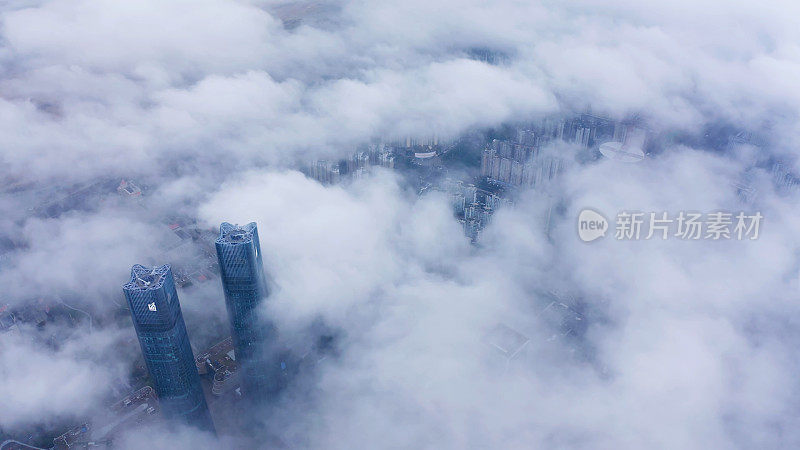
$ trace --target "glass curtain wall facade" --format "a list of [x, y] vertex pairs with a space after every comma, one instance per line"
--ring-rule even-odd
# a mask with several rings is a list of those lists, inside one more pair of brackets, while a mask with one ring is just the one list
[[150, 268], [139, 265], [134, 265], [131, 272], [131, 280], [122, 287], [132, 315], [133, 321], [144, 359], [165, 417], [169, 419], [180, 420], [203, 429], [214, 432], [214, 428], [202, 388], [181, 310], [170, 265]]
[[252, 222], [244, 226], [233, 225], [226, 222], [221, 224], [219, 236], [215, 243], [234, 346], [235, 357], [239, 366], [240, 377], [243, 394], [257, 402], [266, 398], [278, 391], [282, 383], [281, 370], [286, 365], [274, 360], [271, 354], [275, 331], [270, 322], [259, 316], [259, 308], [269, 293], [265, 277], [256, 223]]

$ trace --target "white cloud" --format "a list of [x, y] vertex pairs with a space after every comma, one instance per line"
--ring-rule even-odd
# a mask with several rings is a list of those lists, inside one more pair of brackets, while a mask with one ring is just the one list
[[11, 332], [0, 335], [0, 393], [3, 398], [4, 407], [0, 409], [0, 426], [9, 431], [32, 423], [48, 423], [55, 418], [77, 420], [86, 415], [93, 415], [97, 404], [102, 402], [108, 394], [113, 381], [123, 375], [124, 365], [113, 355], [120, 350], [114, 347], [119, 336], [118, 332], [108, 330], [98, 333], [73, 335], [56, 349], [47, 347], [41, 342], [31, 339], [36, 335], [25, 329], [24, 333]]
[[[15, 230], [24, 246], [0, 272], [13, 299], [81, 291], [87, 304], [102, 306], [126, 279], [130, 265], [156, 257], [152, 248], [166, 230], [149, 215], [127, 212], [112, 202], [54, 219], [25, 218], [25, 200], [52, 183], [122, 175], [156, 180], [150, 207], [174, 213], [198, 212], [205, 224], [258, 221], [265, 261], [277, 288], [268, 308], [284, 330], [301, 327], [317, 315], [344, 330], [341, 357], [323, 364], [315, 391], [314, 409], [290, 405], [269, 427], [289, 443], [308, 447], [531, 447], [624, 448], [791, 447], [799, 441], [792, 418], [797, 392], [793, 301], [797, 287], [797, 200], [774, 193], [766, 173], [757, 171], [758, 203], [742, 205], [730, 186], [755, 156], [708, 153], [668, 143], [665, 152], [634, 166], [606, 162], [572, 167], [556, 187], [550, 237], [541, 230], [552, 199], [524, 192], [516, 206], [497, 212], [478, 249], [467, 244], [443, 197], [435, 194], [418, 199], [386, 171], [343, 187], [324, 187], [287, 168], [301, 159], [342, 154], [374, 137], [454, 135], [469, 129], [587, 106], [618, 117], [638, 112], [657, 130], [692, 132], [717, 121], [752, 130], [767, 124], [775, 147], [754, 150], [796, 159], [796, 123], [800, 106], [797, 4], [783, 0], [762, 4], [713, 0], [669, 2], [357, 1], [312, 6], [300, 26], [288, 31], [279, 21], [300, 11], [269, 1], [131, 2], [71, 1], [13, 2], [0, 6], [0, 154], [4, 177], [32, 183], [32, 188], [0, 203], [4, 231]], [[91, 409], [100, 399], [82, 386], [97, 376], [102, 386], [115, 368], [81, 352], [104, 339], [92, 335], [71, 340], [59, 351], [16, 340], [1, 353], [0, 376], [0, 398], [13, 398], [14, 408], [0, 408], [0, 423], [18, 425]], [[760, 240], [752, 242], [617, 242], [610, 236], [588, 246], [575, 237], [574, 219], [583, 207], [592, 207], [612, 218], [619, 210], [664, 211], [760, 208], [766, 219]], [[543, 292], [556, 288], [582, 297], [588, 305], [587, 361], [574, 356], [567, 344], [546, 341], [554, 331], [539, 319]], [[532, 338], [528, 355], [506, 372], [495, 368], [480, 336], [497, 322], [506, 322]], [[203, 438], [184, 430], [158, 434], [158, 445], [200, 446]], [[496, 66], [468, 58], [476, 48], [502, 54]]]

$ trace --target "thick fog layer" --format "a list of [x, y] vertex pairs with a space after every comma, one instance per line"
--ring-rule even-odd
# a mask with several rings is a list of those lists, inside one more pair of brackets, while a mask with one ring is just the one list
[[[335, 350], [290, 384], [279, 400], [254, 414], [258, 423], [247, 436], [154, 424], [119, 434], [115, 448], [507, 448], [782, 448], [798, 447], [799, 347], [800, 197], [776, 184], [771, 162], [796, 169], [800, 108], [800, 3], [778, 0], [761, 3], [737, 1], [403, 1], [297, 2], [213, 0], [192, 1], [12, 0], [0, 5], [0, 313], [13, 309], [31, 320], [0, 336], [0, 437], [22, 439], [31, 429], [64, 431], [90, 419], [102, 420], [110, 403], [129, 394], [128, 375], [142, 369], [140, 351], [121, 291], [133, 264], [191, 264], [198, 250], [175, 243], [176, 216], [196, 218], [197, 241], [213, 239], [220, 222], [257, 223], [271, 294], [263, 309], [289, 346], [307, 347], [317, 325], [335, 334]], [[347, 158], [368, 143], [435, 138], [446, 141], [469, 135], [487, 136], [505, 126], [587, 111], [645, 125], [660, 146], [637, 165], [602, 158], [584, 164], [571, 146], [547, 150], [571, 154], [563, 173], [544, 189], [517, 189], [513, 203], [497, 210], [476, 246], [467, 239], [445, 192], [418, 193], [399, 170], [377, 168], [349, 183], [323, 184], [300, 171], [314, 160]], [[614, 222], [619, 212], [741, 212], [763, 215], [758, 239], [615, 239]], [[229, 335], [224, 299], [218, 278], [178, 290], [195, 353]], [[500, 323], [529, 339], [523, 352], [509, 362], [486, 343]], [[589, 244], [579, 240], [575, 220], [588, 207], [609, 219], [608, 235]], [[581, 305], [579, 332], [566, 333], [558, 304]], [[116, 193], [121, 180], [137, 180], [143, 192], [137, 201]], [[37, 320], [48, 309], [64, 311], [75, 321]], [[77, 205], [66, 202], [63, 191], [93, 191]]]

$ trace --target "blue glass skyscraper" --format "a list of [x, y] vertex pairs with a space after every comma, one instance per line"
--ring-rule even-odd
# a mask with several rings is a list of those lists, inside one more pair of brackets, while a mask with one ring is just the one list
[[271, 323], [259, 315], [260, 307], [269, 293], [265, 278], [256, 222], [252, 222], [244, 226], [232, 225], [226, 222], [221, 224], [219, 237], [215, 242], [234, 346], [235, 357], [239, 366], [240, 377], [243, 394], [256, 401], [265, 399], [279, 389], [282, 383], [281, 369], [285, 370], [287, 365], [273, 356], [275, 332]]
[[150, 268], [135, 264], [132, 268], [130, 281], [123, 286], [146, 365], [158, 396], [161, 408], [166, 418], [181, 420], [187, 423], [213, 432], [214, 428], [204, 395], [184, 322], [172, 273], [169, 265]]

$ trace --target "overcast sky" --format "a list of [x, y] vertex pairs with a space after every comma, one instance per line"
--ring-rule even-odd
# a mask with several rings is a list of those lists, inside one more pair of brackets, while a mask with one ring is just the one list
[[[81, 307], [100, 315], [116, 310], [131, 265], [155, 260], [168, 233], [156, 218], [169, 210], [196, 216], [204, 227], [257, 221], [267, 273], [276, 287], [266, 309], [286, 337], [297, 334], [316, 319], [343, 331], [339, 356], [320, 365], [317, 376], [297, 383], [278, 406], [263, 413], [265, 432], [296, 448], [787, 448], [799, 446], [798, 422], [800, 351], [798, 292], [800, 206], [795, 196], [777, 193], [766, 170], [752, 168], [754, 160], [773, 156], [796, 168], [800, 105], [800, 3], [786, 0], [598, 1], [431, 0], [282, 3], [271, 1], [196, 0], [192, 1], [12, 0], [0, 3], [0, 232], [24, 245], [0, 265], [0, 306], [68, 293]], [[455, 136], [465, 132], [586, 108], [619, 119], [638, 114], [656, 132], [694, 136], [699, 143], [708, 124], [763, 133], [768, 144], [719, 150], [676, 144], [634, 166], [607, 161], [569, 167], [548, 192], [521, 192], [515, 205], [497, 212], [477, 248], [467, 242], [443, 195], [415, 196], [392, 171], [379, 170], [347, 186], [323, 186], [297, 171], [299, 162], [351, 154], [356, 146], [377, 138]], [[138, 354], [114, 349], [131, 348], [132, 326], [123, 322], [72, 333], [55, 351], [30, 332], [0, 337], [0, 429], [22, 429], [35, 423], [102, 413], [116, 379], [124, 375]], [[579, 241], [575, 231], [576, 216], [588, 206], [613, 219], [617, 211], [758, 211], [765, 216], [758, 241]], [[130, 208], [111, 194], [88, 212], [72, 212], [53, 219], [34, 218], [29, 207], [46, 199], [48, 187], [103, 178], [149, 179], [148, 211]], [[539, 312], [553, 289], [586, 302], [588, 359], [576, 356], [573, 345], [549, 338], [554, 330]], [[219, 285], [179, 293], [194, 343], [225, 335], [224, 304]], [[507, 370], [499, 370], [481, 337], [499, 322], [507, 324], [532, 339], [525, 356]], [[120, 448], [201, 448], [213, 439], [194, 430], [151, 429], [152, 444], [133, 434], [120, 439]], [[754, 199], [744, 203], [733, 186], [748, 168]], [[474, 48], [504, 56], [494, 65], [469, 57]], [[560, 207], [546, 234], [544, 224], [554, 197]], [[238, 445], [233, 437], [221, 436], [222, 447]]]

